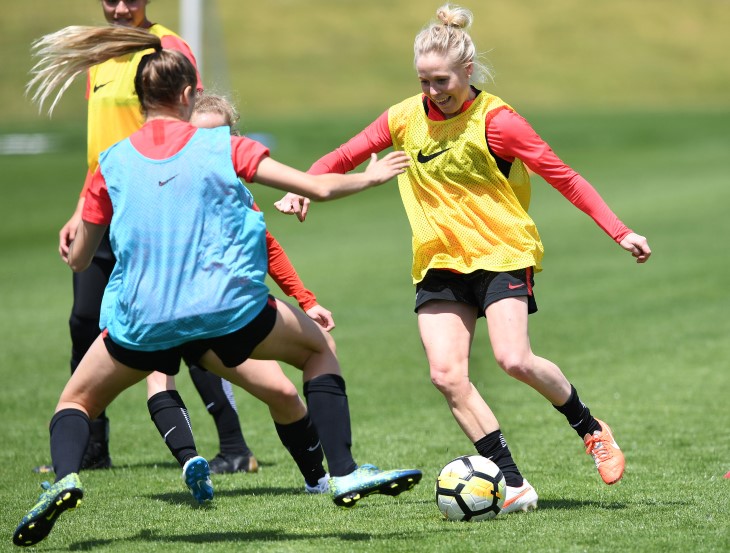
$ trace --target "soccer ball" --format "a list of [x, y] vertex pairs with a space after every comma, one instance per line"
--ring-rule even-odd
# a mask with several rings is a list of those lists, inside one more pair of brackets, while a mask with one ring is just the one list
[[481, 521], [491, 519], [498, 515], [502, 509], [505, 499], [506, 485], [504, 475], [495, 463], [486, 458], [479, 455], [471, 455], [458, 457], [443, 467], [436, 481], [436, 499], [438, 507], [445, 518], [452, 521]]

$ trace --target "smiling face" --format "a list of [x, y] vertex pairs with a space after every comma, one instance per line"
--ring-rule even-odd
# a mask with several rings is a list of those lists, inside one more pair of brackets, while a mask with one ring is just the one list
[[146, 16], [146, 7], [149, 0], [102, 0], [101, 2], [106, 20], [109, 24], [121, 26], [146, 28], [151, 25]]
[[423, 93], [433, 101], [447, 118], [453, 117], [461, 112], [462, 105], [468, 100], [473, 99], [474, 94], [470, 86], [469, 80], [473, 68], [471, 64], [465, 67], [453, 62], [448, 55], [443, 55], [435, 52], [431, 52], [420, 55], [416, 62], [416, 69]]

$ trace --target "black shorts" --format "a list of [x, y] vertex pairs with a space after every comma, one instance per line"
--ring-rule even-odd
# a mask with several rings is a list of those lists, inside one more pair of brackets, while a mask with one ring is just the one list
[[222, 336], [191, 341], [169, 349], [153, 351], [142, 351], [128, 349], [114, 342], [105, 329], [103, 333], [105, 346], [109, 354], [117, 361], [132, 368], [145, 371], [157, 371], [170, 375], [178, 374], [181, 358], [189, 364], [195, 364], [209, 350], [213, 351], [227, 367], [234, 367], [244, 362], [259, 343], [266, 338], [275, 325], [277, 313], [276, 303], [273, 296], [269, 296], [267, 303], [261, 312], [249, 323], [241, 329]]
[[533, 268], [529, 268], [506, 272], [494, 272], [483, 270], [478, 270], [472, 273], [464, 274], [442, 269], [432, 269], [428, 270], [423, 280], [417, 284], [415, 312], [428, 301], [435, 300], [442, 300], [453, 301], [475, 306], [478, 311], [478, 317], [484, 316], [487, 307], [494, 302], [509, 297], [518, 297], [527, 296], [529, 314], [537, 311], [537, 305], [533, 293]]

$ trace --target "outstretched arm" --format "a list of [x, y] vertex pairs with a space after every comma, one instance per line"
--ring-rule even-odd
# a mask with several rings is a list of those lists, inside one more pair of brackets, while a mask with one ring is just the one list
[[316, 201], [329, 201], [359, 192], [367, 188], [382, 184], [404, 172], [409, 163], [409, 157], [405, 152], [397, 151], [388, 154], [378, 161], [376, 154], [372, 154], [370, 162], [364, 172], [344, 175], [335, 174], [312, 175], [297, 170], [267, 157], [261, 159], [254, 176], [253, 181], [278, 189], [308, 197]]
[[[338, 148], [316, 161], [307, 172], [311, 174], [339, 173], [344, 174], [352, 170], [370, 157], [372, 153], [378, 153], [392, 146], [393, 144], [388, 123], [388, 109], [379, 116], [379, 117], [360, 132]], [[297, 194], [288, 193], [273, 205], [284, 214], [295, 214], [302, 223], [305, 219], [309, 209], [310, 199]]]
[[487, 121], [487, 131], [488, 141], [495, 154], [509, 162], [518, 157], [533, 171], [542, 177], [572, 203], [588, 215], [610, 236], [623, 248], [631, 253], [640, 264], [646, 262], [652, 253], [646, 238], [633, 232], [616, 216], [599, 194], [583, 177], [564, 163], [521, 116], [508, 109], [502, 109]]
[[[283, 248], [276, 238], [267, 230], [266, 237], [269, 270], [269, 274], [286, 295], [295, 298], [303, 311], [315, 322], [328, 332], [332, 330], [335, 326], [334, 320], [330, 311], [319, 305], [313, 292], [306, 288]], [[252, 207], [259, 212], [258, 207], [255, 202]]]

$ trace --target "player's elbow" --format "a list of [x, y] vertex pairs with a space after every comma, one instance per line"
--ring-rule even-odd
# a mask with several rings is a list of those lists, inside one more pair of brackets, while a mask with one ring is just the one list
[[81, 272], [87, 269], [91, 262], [91, 258], [86, 259], [79, 256], [74, 256], [70, 254], [68, 258], [67, 263], [73, 272]]
[[83, 271], [88, 268], [89, 264], [88, 263], [84, 264], [83, 264], [76, 263], [71, 261], [70, 260], [68, 264], [72, 271], [77, 273]]

